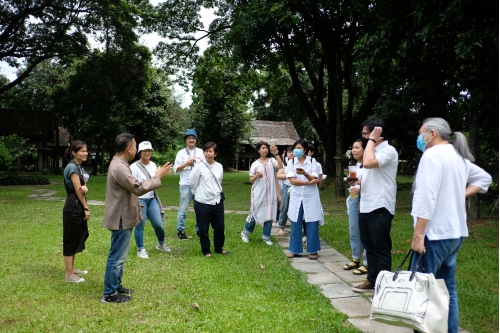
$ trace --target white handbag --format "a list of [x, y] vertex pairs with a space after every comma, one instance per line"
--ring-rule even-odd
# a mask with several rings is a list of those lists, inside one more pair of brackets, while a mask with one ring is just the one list
[[422, 255], [419, 258], [413, 271], [402, 271], [401, 269], [408, 256], [414, 251], [410, 251], [404, 259], [395, 272], [381, 271], [377, 277], [375, 288], [375, 293], [372, 300], [372, 309], [370, 319], [385, 323], [391, 325], [408, 327], [421, 332], [447, 332], [448, 328], [448, 323], [449, 303], [450, 297], [446, 286], [444, 280], [435, 278], [434, 274], [415, 272]]

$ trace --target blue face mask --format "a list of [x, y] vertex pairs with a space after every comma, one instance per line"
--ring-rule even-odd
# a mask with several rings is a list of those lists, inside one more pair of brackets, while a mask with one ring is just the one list
[[298, 158], [302, 157], [303, 155], [303, 150], [299, 149], [294, 149], [293, 152], [294, 156]]
[[427, 142], [424, 141], [424, 136], [429, 132], [425, 132], [427, 133], [420, 134], [417, 138], [416, 144], [417, 148], [423, 152], [424, 152], [426, 148]]

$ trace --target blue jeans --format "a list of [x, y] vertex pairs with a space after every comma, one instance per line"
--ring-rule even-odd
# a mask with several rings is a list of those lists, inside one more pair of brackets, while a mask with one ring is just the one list
[[[350, 243], [352, 254], [352, 259], [360, 259], [362, 254], [363, 248], [361, 241], [359, 226], [359, 215], [358, 208], [359, 204], [357, 198], [352, 198], [349, 196], [347, 200], [348, 210], [349, 225], [350, 239]], [[368, 267], [368, 261], [365, 249], [363, 264]]]
[[392, 257], [391, 251], [392, 249], [392, 241], [390, 235], [393, 217], [395, 217], [385, 208], [380, 208], [368, 213], [359, 213], [359, 227], [361, 240], [366, 252], [369, 263], [368, 268], [367, 280], [374, 286], [379, 272], [383, 270], [391, 271]]
[[278, 219], [279, 225], [280, 228], [284, 228], [286, 226], [288, 209], [289, 205], [288, 189], [291, 187], [283, 183], [282, 188], [282, 208]]
[[[302, 233], [302, 223], [304, 211], [303, 209], [303, 205], [301, 204], [298, 215], [298, 221], [301, 222], [291, 221], [291, 222], [289, 251], [295, 254], [299, 254], [303, 252]], [[305, 222], [306, 228], [307, 252], [311, 254], [316, 253], [321, 250], [320, 244], [319, 231], [319, 221], [312, 222]]]
[[[270, 236], [272, 227], [272, 220], [268, 220], [270, 221], [265, 221], [263, 224], [263, 228], [262, 239], [265, 241], [270, 240]], [[254, 218], [252, 215], [250, 222], [246, 222], [244, 228], [243, 232], [247, 235], [251, 235], [253, 233], [256, 223]]]
[[[177, 231], [183, 231], [186, 227], [186, 219], [189, 205], [192, 200], [194, 200], [194, 196], [192, 193], [191, 187], [188, 185], [181, 185], [179, 189], [180, 195], [180, 199], [177, 218]], [[197, 231], [198, 229], [197, 224], [195, 219], [195, 227]]]
[[164, 244], [164, 230], [163, 223], [161, 219], [161, 214], [157, 200], [153, 197], [154, 198], [144, 199], [140, 198], [140, 202], [143, 206], [141, 209], [143, 218], [140, 222], [134, 229], [134, 236], [136, 244], [138, 251], [144, 249], [144, 229], [146, 221], [148, 217], [154, 230], [159, 244]]
[[108, 296], [116, 293], [118, 288], [121, 283], [124, 269], [124, 263], [129, 251], [130, 244], [130, 240], [132, 233], [132, 229], [123, 229], [121, 219], [120, 221], [119, 230], [111, 230], [111, 243], [105, 270], [104, 281], [104, 288], [103, 295]]
[[[448, 332], [453, 333], [458, 332], [458, 300], [455, 276], [456, 266], [456, 260], [457, 254], [462, 244], [463, 238], [438, 240], [432, 242], [425, 236], [424, 243], [426, 251], [419, 263], [418, 272], [433, 273], [436, 279], [444, 279], [446, 285], [450, 296], [450, 300], [448, 322]], [[417, 261], [420, 254], [414, 253], [412, 258], [411, 269], [413, 269]]]

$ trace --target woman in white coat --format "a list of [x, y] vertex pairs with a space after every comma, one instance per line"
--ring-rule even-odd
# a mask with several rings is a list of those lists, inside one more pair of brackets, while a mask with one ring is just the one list
[[286, 175], [292, 185], [288, 212], [288, 216], [291, 221], [289, 254], [287, 252], [287, 257], [292, 258], [298, 256], [303, 252], [302, 239], [302, 220], [306, 222], [307, 251], [311, 260], [317, 260], [318, 256], [318, 251], [321, 250], [319, 234], [319, 224], [323, 222], [323, 213], [319, 195], [318, 184], [317, 162], [312, 158], [306, 158], [308, 151], [308, 144], [306, 140], [297, 140], [293, 146], [294, 159], [288, 162], [286, 170]]

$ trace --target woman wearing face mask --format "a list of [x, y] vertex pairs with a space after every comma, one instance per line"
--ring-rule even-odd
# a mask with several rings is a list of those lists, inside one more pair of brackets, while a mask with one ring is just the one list
[[291, 223], [289, 252], [286, 256], [290, 258], [296, 257], [303, 252], [302, 239], [302, 220], [305, 220], [307, 232], [307, 251], [311, 260], [317, 260], [320, 248], [319, 225], [323, 220], [323, 213], [319, 196], [318, 183], [318, 175], [315, 160], [310, 158], [306, 158], [308, 151], [308, 145], [306, 140], [297, 140], [293, 146], [294, 159], [288, 163], [286, 170], [286, 175], [292, 185], [288, 213]]
[[357, 175], [358, 181], [350, 181], [349, 195], [346, 201], [348, 211], [349, 221], [350, 244], [351, 248], [352, 258], [351, 262], [343, 266], [343, 270], [353, 270], [353, 274], [358, 275], [362, 275], [368, 273], [368, 263], [365, 250], [364, 265], [359, 265], [361, 264], [360, 260], [363, 249], [361, 241], [359, 226], [359, 194], [363, 168], [362, 169], [363, 154], [368, 140], [364, 138], [359, 138], [352, 144], [352, 157], [353, 159], [349, 165], [350, 166], [358, 166]]
[[[151, 191], [139, 197], [142, 213], [142, 219], [138, 225], [134, 227], [134, 236], [138, 252], [138, 257], [145, 259], [149, 258], [144, 245], [144, 228], [148, 217], [154, 230], [158, 243], [156, 249], [163, 252], [170, 252], [171, 250], [165, 243], [165, 236], [163, 224], [164, 218], [161, 202], [155, 191]], [[155, 163], [151, 159], [154, 150], [150, 141], [144, 141], [139, 144], [138, 153], [140, 159], [132, 164], [130, 168], [134, 177], [141, 182], [150, 179], [156, 175], [157, 167]], [[172, 167], [171, 163], [168, 167], [169, 169], [167, 174], [171, 172]]]
[[64, 281], [77, 283], [86, 281], [78, 275], [88, 274], [88, 271], [74, 268], [75, 254], [82, 252], [85, 248], [85, 242], [89, 235], [87, 221], [90, 217], [90, 212], [85, 195], [89, 189], [85, 186], [90, 176], [84, 170], [81, 164], [87, 160], [88, 153], [86, 144], [81, 141], [74, 141], [65, 151], [64, 156], [69, 163], [65, 168], [63, 175], [64, 179], [64, 183], [67, 195], [66, 201], [63, 210], [63, 253], [66, 272]]
[[[249, 242], [249, 236], [253, 233], [256, 223], [263, 225], [263, 231], [262, 238], [267, 245], [272, 245], [270, 238], [273, 218], [275, 218], [278, 205], [278, 201], [281, 201], [281, 196], [277, 179], [275, 172], [283, 167], [281, 159], [278, 153], [278, 147], [262, 141], [255, 145], [260, 157], [251, 165], [249, 175], [252, 186], [251, 193], [251, 205], [249, 214], [247, 217], [245, 225], [241, 235], [243, 242]], [[275, 158], [270, 158], [273, 154]]]
[[282, 193], [282, 198], [281, 209], [278, 221], [279, 230], [277, 235], [284, 235], [284, 230], [288, 217], [287, 217], [289, 202], [289, 197], [288, 193], [291, 186], [290, 181], [286, 177], [285, 169], [289, 160], [293, 160], [294, 156], [293, 155], [293, 146], [288, 146], [285, 152], [285, 157], [283, 161], [283, 168], [280, 169], [277, 177], [282, 180], [282, 185], [281, 189]]

